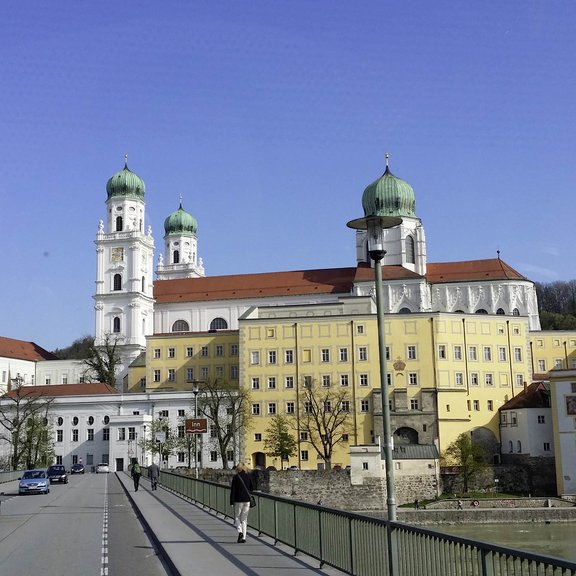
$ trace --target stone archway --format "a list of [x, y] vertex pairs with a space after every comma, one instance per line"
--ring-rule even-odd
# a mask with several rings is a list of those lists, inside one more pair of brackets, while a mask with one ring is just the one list
[[264, 470], [266, 467], [266, 454], [262, 452], [254, 452], [252, 455], [252, 468], [254, 469], [258, 468]]
[[418, 432], [412, 428], [406, 427], [401, 427], [396, 430], [393, 435], [395, 445], [418, 444]]
[[487, 428], [483, 427], [479, 427], [471, 431], [471, 437], [472, 443], [479, 446], [485, 450], [487, 454], [491, 456], [498, 452], [498, 443], [497, 439], [495, 435], [492, 431]]

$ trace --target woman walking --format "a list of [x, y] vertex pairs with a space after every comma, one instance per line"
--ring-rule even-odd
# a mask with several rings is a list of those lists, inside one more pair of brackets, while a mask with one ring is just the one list
[[253, 484], [247, 468], [245, 464], [241, 463], [235, 467], [236, 473], [232, 480], [230, 494], [230, 504], [234, 506], [235, 525], [238, 532], [238, 536], [237, 543], [243, 543], [246, 541], [247, 523], [250, 507], [251, 495], [253, 488]]

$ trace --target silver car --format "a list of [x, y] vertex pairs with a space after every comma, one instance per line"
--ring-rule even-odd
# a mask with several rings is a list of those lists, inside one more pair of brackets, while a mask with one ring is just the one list
[[19, 493], [20, 495], [32, 493], [39, 493], [48, 494], [50, 491], [50, 480], [46, 470], [42, 469], [36, 469], [34, 470], [29, 470], [25, 471], [19, 481]]

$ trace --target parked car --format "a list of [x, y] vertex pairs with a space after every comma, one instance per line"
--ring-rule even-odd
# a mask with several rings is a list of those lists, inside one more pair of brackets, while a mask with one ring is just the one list
[[48, 477], [51, 483], [57, 482], [64, 483], [68, 483], [68, 475], [64, 466], [62, 465], [52, 465], [48, 467], [47, 472]]
[[99, 463], [96, 467], [96, 473], [109, 473], [109, 465], [106, 463]]
[[19, 494], [22, 495], [32, 493], [39, 493], [48, 494], [50, 491], [50, 481], [46, 470], [42, 469], [26, 470], [19, 480]]
[[73, 474], [84, 474], [84, 465], [82, 464], [76, 463], [78, 464], [73, 464], [71, 467], [70, 473]]

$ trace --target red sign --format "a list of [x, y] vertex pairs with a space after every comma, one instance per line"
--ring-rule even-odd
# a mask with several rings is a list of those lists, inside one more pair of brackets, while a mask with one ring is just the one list
[[185, 419], [185, 432], [192, 434], [201, 434], [207, 432], [207, 419], [203, 418], [198, 418], [194, 419]]

